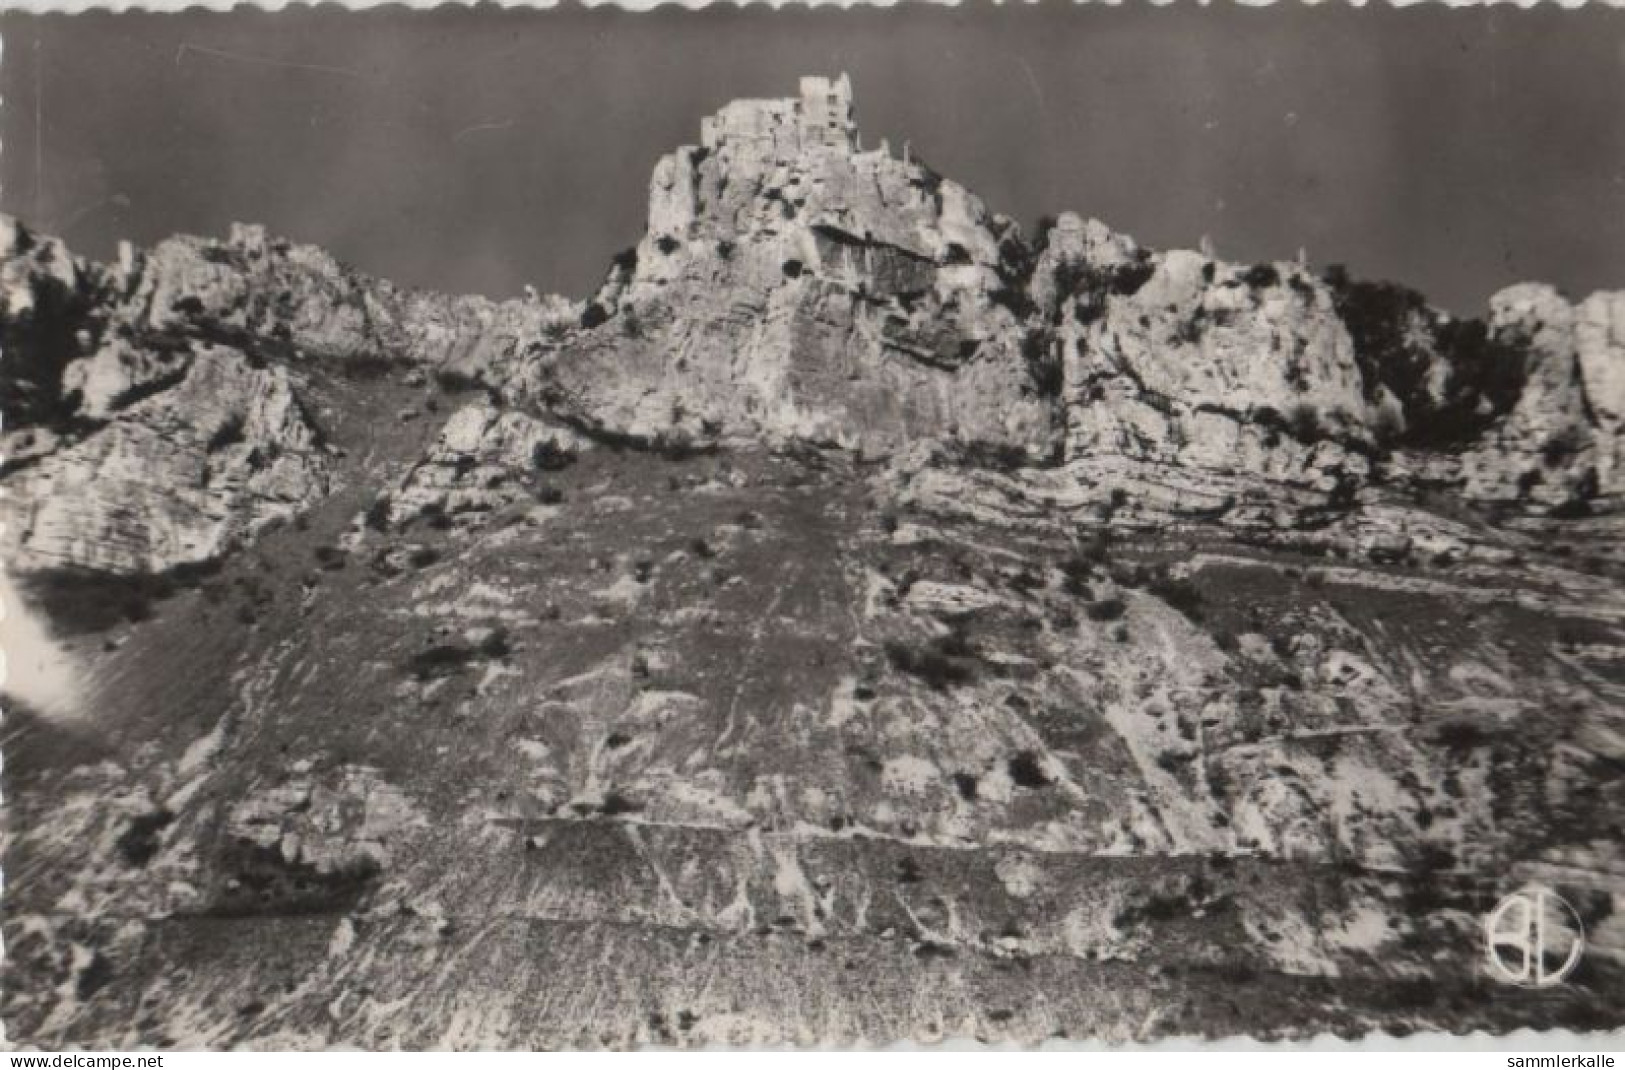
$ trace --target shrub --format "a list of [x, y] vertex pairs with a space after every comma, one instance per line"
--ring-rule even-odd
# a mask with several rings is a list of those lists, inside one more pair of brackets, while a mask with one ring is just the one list
[[1301, 444], [1310, 445], [1322, 438], [1325, 434], [1318, 411], [1309, 403], [1300, 403], [1293, 406], [1285, 416], [1285, 423], [1289, 434]]
[[1018, 319], [1025, 319], [1037, 311], [1037, 307], [1033, 302], [1023, 286], [1012, 284], [1007, 284], [990, 291], [989, 298], [992, 302], [1007, 309]]
[[1448, 750], [1460, 753], [1467, 752], [1486, 745], [1491, 741], [1489, 736], [1480, 726], [1468, 721], [1452, 721], [1440, 725], [1433, 733], [1435, 741]]
[[1089, 603], [1085, 608], [1086, 615], [1093, 621], [1104, 622], [1117, 620], [1124, 616], [1126, 608], [1124, 603], [1119, 597], [1109, 597]]
[[644, 336], [644, 326], [635, 309], [630, 304], [622, 306], [620, 318], [621, 329], [627, 338], [637, 339]]
[[244, 418], [239, 414], [233, 413], [220, 425], [210, 437], [206, 445], [207, 452], [213, 453], [245, 441], [244, 429], [245, 425]]
[[557, 471], [565, 469], [576, 462], [577, 456], [575, 452], [559, 445], [551, 438], [536, 442], [531, 451], [531, 461], [534, 468], [543, 471]]
[[1354, 281], [1340, 264], [1327, 268], [1323, 278], [1331, 290], [1336, 310], [1349, 332], [1368, 396], [1374, 399], [1378, 385], [1388, 385], [1407, 408], [1424, 392], [1430, 354], [1413, 345], [1411, 326], [1416, 320], [1426, 318], [1427, 310], [1422, 294], [1391, 283]]
[[1059, 398], [1064, 388], [1064, 363], [1059, 350], [1048, 330], [1042, 329], [1030, 332], [1022, 338], [1021, 348], [1031, 385], [1037, 396], [1045, 398]]
[[1193, 755], [1168, 751], [1162, 751], [1157, 756], [1156, 763], [1163, 771], [1176, 775], [1188, 765], [1193, 759]]
[[[187, 376], [187, 368], [184, 364], [164, 373], [134, 384], [119, 392], [109, 399], [108, 406], [113, 411], [123, 410], [179, 384]], [[62, 400], [72, 401], [77, 405], [77, 391]]]
[[656, 242], [657, 247], [662, 254], [669, 255], [675, 252], [680, 246], [680, 242], [669, 235], [663, 235]]
[[421, 682], [459, 674], [474, 657], [474, 650], [458, 644], [440, 644], [428, 648], [413, 656], [408, 663], [409, 671]]
[[537, 490], [537, 500], [544, 505], [555, 505], [561, 503], [564, 499], [563, 491], [552, 485], [544, 485]]
[[150, 813], [136, 816], [114, 844], [122, 857], [131, 865], [144, 866], [159, 850], [160, 832], [174, 820], [174, 814], [165, 808]]
[[1116, 267], [1112, 272], [1109, 284], [1110, 290], [1117, 295], [1130, 296], [1135, 294], [1154, 276], [1156, 269], [1155, 264], [1148, 258], [1142, 258]]
[[479, 389], [481, 385], [477, 377], [455, 369], [441, 368], [434, 371], [434, 378], [437, 385], [443, 392], [450, 394], [460, 393], [472, 390]]
[[1023, 594], [1027, 594], [1044, 589], [1046, 582], [1045, 578], [1031, 569], [1023, 568], [1010, 577], [1008, 582], [1011, 589]]
[[1076, 597], [1086, 597], [1091, 593], [1089, 583], [1094, 575], [1094, 564], [1092, 560], [1079, 551], [1062, 561], [1059, 567], [1065, 577], [1063, 586], [1068, 593]]
[[1013, 783], [1020, 787], [1031, 789], [1037, 789], [1049, 786], [1053, 781], [1046, 771], [1040, 758], [1034, 751], [1024, 750], [1007, 760], [1007, 770]]
[[476, 649], [479, 656], [488, 660], [500, 660], [508, 658], [512, 651], [507, 630], [502, 627], [495, 627], [481, 641]]
[[952, 780], [956, 789], [961, 797], [968, 801], [974, 801], [978, 796], [978, 778], [973, 774], [961, 771], [952, 773]]
[[452, 526], [452, 520], [441, 502], [429, 502], [422, 507], [421, 514], [430, 527], [439, 530], [449, 530]]
[[892, 640], [884, 644], [887, 657], [894, 668], [920, 679], [933, 689], [940, 691], [972, 682], [975, 677], [974, 665], [968, 643], [956, 634], [941, 638], [922, 648], [917, 648]]
[[1009, 443], [996, 443], [979, 440], [963, 443], [961, 454], [964, 463], [976, 467], [994, 469], [1008, 472], [1024, 467], [1028, 460], [1027, 451], [1021, 446]]
[[[1463, 436], [1476, 434], [1494, 418], [1510, 410], [1521, 396], [1527, 376], [1524, 347], [1492, 336], [1483, 320], [1450, 320], [1438, 328], [1438, 348], [1452, 366], [1451, 405], [1444, 415], [1446, 426], [1433, 434]], [[1478, 411], [1480, 401], [1487, 402], [1487, 413]]]
[[1161, 575], [1148, 582], [1148, 590], [1194, 622], [1202, 621], [1205, 615], [1203, 595], [1198, 587], [1187, 578], [1178, 578]]
[[635, 813], [643, 809], [642, 805], [619, 791], [610, 791], [605, 797], [599, 812], [606, 816], [612, 817], [626, 814]]
[[111, 961], [99, 950], [94, 950], [89, 962], [79, 970], [75, 980], [75, 996], [81, 1003], [87, 1001], [114, 979], [115, 974]]
[[1272, 264], [1262, 263], [1249, 268], [1243, 275], [1243, 280], [1249, 287], [1260, 289], [1276, 286], [1280, 280], [1278, 271]]
[[605, 308], [596, 302], [590, 302], [583, 310], [580, 321], [581, 325], [584, 329], [593, 329], [601, 325], [609, 319], [609, 314]]
[[1377, 410], [1372, 426], [1372, 434], [1379, 447], [1389, 448], [1401, 441], [1406, 431], [1403, 417], [1391, 407], [1385, 406]]
[[[1526, 379], [1525, 344], [1494, 336], [1482, 320], [1447, 318], [1428, 308], [1420, 294], [1395, 284], [1352, 280], [1344, 269], [1336, 265], [1324, 273], [1338, 313], [1350, 334], [1368, 398], [1375, 400], [1380, 386], [1386, 386], [1399, 399], [1407, 420], [1403, 444], [1432, 448], [1451, 448], [1473, 438], [1516, 403]], [[1443, 400], [1432, 396], [1431, 377], [1436, 358], [1442, 358], [1450, 370]]]
[[388, 531], [392, 505], [391, 499], [388, 494], [379, 494], [373, 500], [364, 513], [363, 520], [365, 527], [381, 533]]

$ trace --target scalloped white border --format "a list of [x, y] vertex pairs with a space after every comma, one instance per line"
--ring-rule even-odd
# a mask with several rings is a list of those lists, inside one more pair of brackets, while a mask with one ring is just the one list
[[[635, 13], [674, 6], [696, 11], [713, 5], [740, 8], [887, 8], [928, 5], [938, 7], [961, 7], [961, 0], [313, 0], [165, 0], [0, 0], [0, 9], [30, 13], [128, 12], [171, 13], [193, 10], [228, 12], [242, 7], [268, 11], [337, 7], [355, 10], [394, 8], [425, 10], [441, 7], [494, 7], [502, 9], [551, 9], [563, 6], [618, 7]], [[1043, 3], [1121, 7], [1133, 4], [1166, 7], [1178, 5], [1264, 7], [1293, 2], [1305, 7], [1391, 7], [1400, 9], [1429, 4], [1458, 8], [1498, 7], [1525, 10], [1555, 7], [1566, 11], [1598, 6], [1625, 10], [1625, 0], [991, 0], [995, 7], [1024, 7]]]
[[[1030, 1048], [1011, 1044], [985, 1044], [968, 1037], [950, 1037], [929, 1045], [902, 1039], [879, 1049], [888, 1053], [1049, 1051], [1075, 1053], [1104, 1052], [1233, 1053], [1252, 1052], [1354, 1053], [1434, 1051], [1493, 1054], [1515, 1051], [1555, 1051], [1579, 1054], [1625, 1051], [1625, 1026], [1612, 1032], [1579, 1034], [1569, 1030], [1520, 1029], [1500, 1036], [1481, 1031], [1460, 1034], [1416, 1033], [1401, 1037], [1377, 1029], [1354, 1041], [1323, 1033], [1311, 1040], [1261, 1040], [1241, 1035], [1212, 1041], [1199, 1037], [1171, 1037], [1148, 1043], [1109, 1044], [1099, 1041], [1046, 1041]], [[475, 0], [328, 0], [317, 5], [304, 0], [260, 0], [252, 4], [237, 0], [110, 0], [0, 0], [0, 9], [31, 14], [105, 12], [179, 13], [196, 10], [224, 12], [245, 8], [272, 11], [336, 6], [351, 10], [390, 8], [415, 11], [446, 7], [476, 7]], [[961, 0], [479, 0], [482, 5], [504, 10], [525, 9], [549, 10], [563, 6], [618, 7], [635, 13], [676, 6], [696, 11], [716, 4], [738, 8], [888, 8], [923, 5], [957, 7]], [[1592, 5], [1625, 10], [1625, 0], [1295, 0], [1308, 7], [1347, 5], [1361, 10], [1369, 5], [1405, 8], [1430, 3], [1456, 8], [1500, 7], [1527, 10], [1550, 6], [1573, 11]], [[1041, 2], [1119, 7], [1136, 2], [1162, 8], [1179, 4], [1213, 7], [1215, 0], [992, 0], [997, 7], [1033, 6]], [[1217, 0], [1221, 4], [1250, 7], [1267, 7], [1292, 0]], [[5, 651], [0, 646], [0, 687], [6, 679]], [[0, 1019], [0, 1047], [6, 1046], [6, 1030]], [[6, 616], [6, 605], [0, 600], [0, 621]], [[3, 899], [4, 875], [0, 871], [0, 895]], [[4, 55], [4, 41], [0, 38], [0, 64]], [[0, 939], [0, 962], [5, 955]]]

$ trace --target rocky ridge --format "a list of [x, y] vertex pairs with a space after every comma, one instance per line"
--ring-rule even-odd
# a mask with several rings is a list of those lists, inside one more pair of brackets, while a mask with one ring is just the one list
[[[323, 457], [292, 401], [302, 367], [365, 371], [397, 362], [489, 385], [495, 396], [545, 422], [614, 440], [703, 449], [738, 441], [822, 443], [881, 458], [933, 443], [1022, 470], [1064, 467], [1063, 498], [1078, 510], [1129, 501], [1148, 523], [1191, 517], [1262, 531], [1320, 525], [1351, 510], [1378, 485], [1451, 489], [1462, 501], [1545, 516], [1615, 511], [1625, 490], [1621, 464], [1625, 293], [1599, 293], [1575, 305], [1546, 286], [1516, 286], [1494, 296], [1485, 321], [1454, 321], [1402, 288], [1315, 274], [1299, 264], [1232, 265], [1193, 251], [1151, 252], [1095, 221], [1062, 214], [1029, 244], [1016, 224], [919, 160], [860, 145], [847, 82], [807, 79], [797, 100], [736, 102], [706, 122], [701, 143], [666, 155], [653, 171], [646, 237], [617, 260], [600, 292], [584, 305], [555, 298], [500, 302], [407, 292], [343, 268], [325, 254], [239, 226], [225, 243], [178, 238], [104, 268], [74, 260], [56, 243], [7, 224], [7, 305], [14, 332], [54, 319], [50, 356], [16, 377], [37, 395], [12, 410], [6, 444], [17, 501], [40, 504], [9, 528], [24, 562], [133, 570], [204, 561], [325, 491]], [[237, 378], [229, 395], [253, 402], [197, 422], [202, 438], [151, 466], [167, 406], [198, 403], [182, 387], [193, 366]], [[56, 487], [104, 487], [118, 507], [83, 494], [50, 506]], [[238, 441], [211, 453], [215, 433]]]

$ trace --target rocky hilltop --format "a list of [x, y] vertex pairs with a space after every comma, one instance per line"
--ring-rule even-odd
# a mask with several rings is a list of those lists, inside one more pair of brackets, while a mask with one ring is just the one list
[[[795, 99], [732, 102], [653, 169], [646, 233], [587, 301], [534, 295], [503, 302], [408, 291], [245, 225], [221, 241], [179, 237], [98, 265], [9, 219], [0, 230], [4, 534], [9, 573], [81, 684], [76, 695], [8, 695], [5, 1018], [12, 1036], [32, 1043], [533, 1044], [1078, 1036], [1621, 1024], [1625, 709], [1625, 291], [1572, 300], [1534, 283], [1497, 293], [1480, 319], [1453, 318], [1406, 288], [1294, 263], [1230, 264], [1200, 251], [1158, 251], [1070, 212], [1024, 231], [906, 150], [862, 145], [847, 79], [803, 78]], [[1584, 915], [1590, 949], [1583, 969], [1559, 992], [1502, 990], [1483, 972], [1477, 915], [1525, 878], [1559, 887]]]

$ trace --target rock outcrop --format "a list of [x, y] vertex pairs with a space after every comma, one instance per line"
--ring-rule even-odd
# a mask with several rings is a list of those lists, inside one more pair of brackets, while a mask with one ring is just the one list
[[327, 464], [316, 432], [301, 407], [286, 368], [254, 368], [240, 351], [201, 343], [179, 363], [175, 386], [119, 408], [103, 428], [57, 450], [8, 479], [8, 538], [17, 549], [12, 563], [25, 569], [84, 568], [117, 573], [150, 573], [213, 560], [275, 520], [290, 519], [327, 491]]
[[648, 234], [624, 255], [583, 318], [584, 331], [527, 372], [523, 393], [591, 423], [650, 441], [742, 438], [821, 441], [881, 454], [923, 439], [948, 438], [1009, 446], [1041, 458], [1052, 440], [1054, 407], [1023, 359], [1023, 322], [998, 300], [1008, 287], [1002, 242], [1015, 232], [1011, 221], [992, 216], [974, 195], [919, 162], [859, 146], [846, 80], [804, 79], [796, 101], [738, 101], [705, 123], [701, 145], [679, 149], [658, 163], [651, 185]]
[[137, 575], [212, 561], [274, 521], [290, 519], [331, 490], [331, 453], [304, 400], [311, 375], [365, 377], [411, 368], [458, 384], [502, 375], [579, 311], [562, 299], [497, 302], [403, 291], [352, 271], [317, 249], [269, 239], [260, 227], [236, 227], [226, 243], [177, 237], [143, 253], [124, 246], [116, 264], [105, 267], [74, 259], [55, 239], [37, 238], [9, 220], [3, 232], [6, 402], [3, 444], [8, 479], [4, 541], [15, 570], [82, 569]]
[[1474, 500], [1507, 503], [1530, 502], [1561, 510], [1587, 509], [1601, 497], [1617, 506], [1625, 492], [1625, 474], [1620, 467], [1622, 446], [1620, 416], [1625, 397], [1625, 293], [1598, 293], [1575, 306], [1549, 286], [1529, 284], [1503, 290], [1491, 299], [1491, 327], [1497, 336], [1511, 339], [1527, 354], [1523, 388], [1514, 407], [1463, 457], [1464, 493]]

